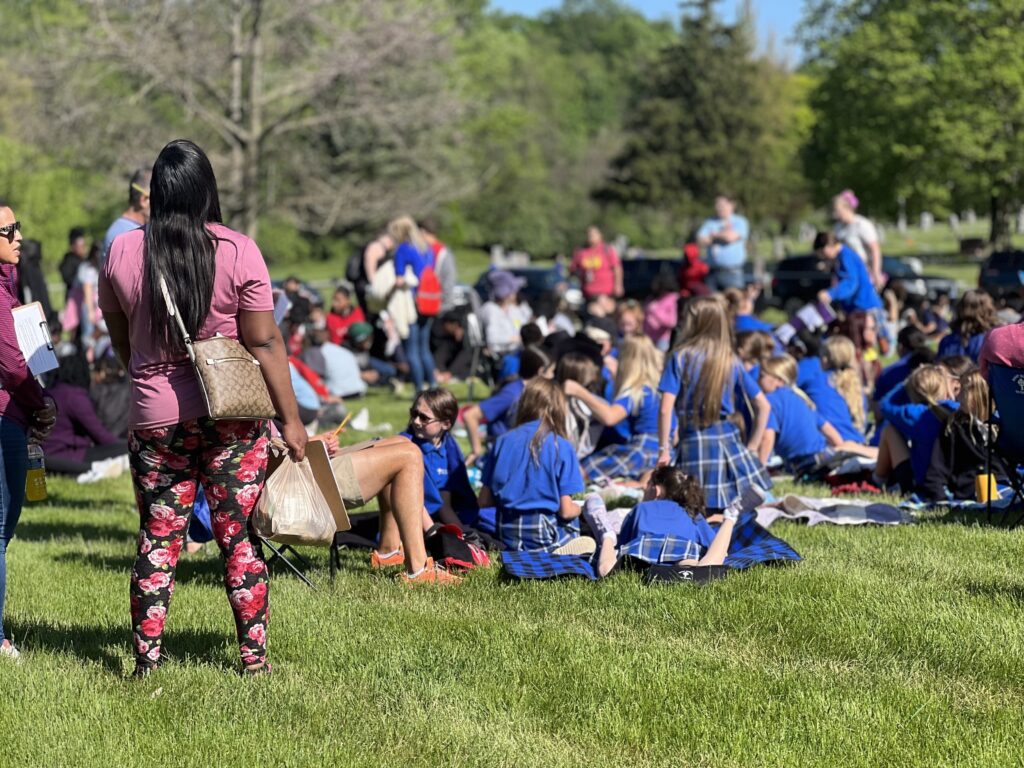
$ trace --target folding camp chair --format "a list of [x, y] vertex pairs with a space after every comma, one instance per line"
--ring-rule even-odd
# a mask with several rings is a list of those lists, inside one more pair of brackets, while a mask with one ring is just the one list
[[[271, 550], [272, 556], [266, 560], [268, 570], [275, 562], [280, 561], [302, 581], [314, 591], [318, 591], [318, 587], [303, 573], [299, 566], [305, 569], [310, 568], [310, 563], [296, 550], [290, 545], [278, 545], [265, 538], [259, 537], [263, 544]], [[291, 558], [298, 562], [297, 565]]]
[[[1008, 521], [1015, 502], [1020, 501], [1024, 504], [1024, 479], [1019, 470], [1024, 461], [1024, 370], [990, 362], [988, 369], [988, 380], [990, 392], [990, 417], [988, 421], [988, 449], [986, 455], [986, 474], [991, 475], [993, 454], [999, 456], [1006, 465], [1007, 477], [1012, 489], [1011, 498], [1004, 512], [1004, 521]], [[989, 523], [992, 519], [992, 501], [989, 493], [987, 513]], [[1024, 520], [1023, 512], [1010, 527], [1014, 528]], [[999, 429], [997, 438], [993, 440], [993, 428], [1000, 424], [1004, 427]]]

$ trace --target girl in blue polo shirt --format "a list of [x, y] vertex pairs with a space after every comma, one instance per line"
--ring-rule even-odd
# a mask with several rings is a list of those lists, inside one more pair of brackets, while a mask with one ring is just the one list
[[814, 251], [821, 257], [836, 264], [836, 282], [831, 288], [821, 291], [818, 295], [819, 300], [826, 304], [835, 304], [847, 314], [858, 311], [872, 312], [880, 322], [884, 322], [883, 304], [872, 282], [863, 259], [854, 251], [840, 242], [832, 232], [818, 232], [814, 242]]
[[[678, 344], [669, 355], [659, 386], [661, 401], [659, 413], [659, 465], [672, 463], [698, 479], [705, 492], [706, 506], [712, 510], [722, 510], [738, 499], [749, 485], [771, 488], [771, 479], [754, 453], [759, 446], [769, 417], [770, 405], [757, 384], [743, 368], [732, 347], [732, 336], [724, 300], [719, 296], [691, 298], [683, 308]], [[731, 417], [737, 410], [738, 402], [745, 399], [751, 405], [752, 423], [745, 440]], [[679, 442], [674, 451], [671, 443], [673, 411], [678, 419]]]
[[580, 535], [579, 521], [580, 509], [570, 498], [585, 489], [573, 446], [566, 438], [566, 400], [558, 384], [543, 378], [536, 378], [526, 386], [518, 404], [516, 427], [499, 438], [482, 473], [483, 486], [479, 498], [481, 506], [497, 506], [497, 534], [506, 549], [556, 551]]
[[955, 320], [950, 324], [950, 333], [941, 339], [938, 346], [937, 358], [953, 355], [968, 355], [976, 364], [987, 332], [1000, 324], [993, 301], [989, 294], [979, 290], [967, 290], [957, 304]]
[[759, 455], [763, 463], [775, 452], [785, 463], [786, 467], [795, 473], [811, 471], [822, 466], [837, 450], [876, 459], [877, 451], [857, 443], [844, 441], [834, 426], [826, 419], [807, 395], [796, 386], [797, 362], [788, 355], [779, 355], [766, 360], [761, 367], [759, 383], [772, 407]]
[[466, 458], [466, 466], [472, 466], [483, 454], [485, 450], [479, 435], [480, 425], [487, 424], [487, 443], [492, 443], [509, 430], [515, 421], [516, 406], [527, 383], [538, 376], [550, 379], [554, 374], [554, 363], [539, 347], [528, 347], [523, 352], [520, 359], [519, 377], [506, 382], [488, 398], [466, 409], [462, 416], [467, 431], [472, 453]]
[[431, 518], [439, 523], [476, 526], [479, 514], [479, 506], [468, 476], [462, 452], [450, 431], [457, 417], [458, 404], [452, 393], [443, 389], [430, 389], [419, 393], [410, 409], [410, 418], [406, 432], [402, 433], [421, 449], [424, 465], [424, 506]]
[[655, 467], [658, 456], [658, 422], [659, 400], [657, 392], [664, 357], [648, 336], [626, 338], [621, 347], [614, 396], [611, 404], [574, 380], [566, 380], [563, 385], [567, 396], [578, 398], [589, 408], [596, 420], [608, 427], [623, 425], [626, 431], [627, 442], [623, 444], [611, 444], [599, 449], [582, 460], [584, 475], [592, 482], [606, 484], [614, 478], [637, 480]]

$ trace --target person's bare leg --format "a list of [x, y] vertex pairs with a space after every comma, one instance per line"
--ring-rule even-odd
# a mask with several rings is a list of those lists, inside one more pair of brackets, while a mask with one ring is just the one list
[[381, 550], [386, 546], [385, 533], [391, 537], [389, 526], [396, 525], [401, 543], [404, 547], [406, 568], [409, 573], [419, 572], [427, 561], [421, 521], [423, 505], [423, 461], [421, 451], [407, 439], [398, 437], [381, 441], [373, 447], [351, 454], [352, 465], [358, 481], [362, 497], [366, 499], [380, 494], [386, 486], [390, 486], [390, 510], [381, 512]]
[[614, 536], [607, 535], [601, 540], [598, 563], [598, 575], [602, 578], [606, 576], [613, 568], [617, 560], [617, 553], [616, 540]]
[[896, 467], [909, 458], [909, 450], [903, 436], [891, 425], [887, 425], [883, 430], [881, 435], [875, 474], [880, 479], [887, 479]]
[[861, 444], [851, 441], [844, 441], [835, 447], [838, 452], [850, 453], [862, 457], [877, 461], [879, 454], [879, 448], [874, 447]]
[[380, 537], [378, 547], [379, 553], [388, 554], [397, 551], [401, 545], [400, 533], [391, 508], [391, 488], [389, 483], [377, 495], [379, 511], [379, 521]]

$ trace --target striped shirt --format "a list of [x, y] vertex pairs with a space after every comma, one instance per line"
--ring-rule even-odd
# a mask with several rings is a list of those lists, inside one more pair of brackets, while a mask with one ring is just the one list
[[24, 427], [28, 425], [34, 412], [44, 408], [43, 390], [31, 374], [19, 346], [15, 331], [12, 310], [20, 305], [15, 286], [15, 265], [3, 264], [0, 268], [0, 387], [0, 418], [10, 419]]

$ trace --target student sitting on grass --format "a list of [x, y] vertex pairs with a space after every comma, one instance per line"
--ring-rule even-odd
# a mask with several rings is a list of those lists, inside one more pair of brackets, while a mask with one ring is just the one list
[[567, 380], [563, 384], [567, 397], [580, 399], [593, 413], [596, 420], [609, 427], [626, 422], [629, 437], [627, 443], [607, 445], [582, 460], [585, 477], [594, 482], [607, 482], [614, 478], [638, 479], [656, 464], [658, 456], [658, 424], [659, 398], [657, 392], [664, 356], [646, 336], [635, 336], [626, 339], [622, 344], [613, 403], [609, 403], [575, 381]]
[[[905, 384], [895, 388], [880, 402], [880, 410], [887, 424], [882, 430], [875, 476], [885, 488], [898, 488], [902, 493], [910, 494], [923, 484], [931, 461], [934, 444], [952, 412], [959, 407], [957, 402], [950, 399], [950, 389], [947, 373], [938, 365], [924, 365], [914, 371]], [[902, 404], [905, 389], [909, 403]]]
[[755, 330], [751, 331], [738, 332], [736, 336], [735, 349], [745, 371], [749, 373], [756, 381], [761, 363], [766, 359], [771, 356], [776, 348], [776, 341], [770, 333]]
[[759, 319], [755, 313], [755, 303], [759, 291], [757, 285], [749, 285], [742, 289], [733, 287], [725, 289], [724, 295], [728, 304], [730, 317], [732, 321], [735, 332], [739, 333], [753, 331], [761, 331], [771, 334], [775, 328], [769, 324]]
[[402, 434], [418, 446], [423, 455], [424, 473], [424, 505], [428, 514], [439, 523], [475, 526], [479, 515], [479, 505], [469, 480], [462, 452], [450, 431], [457, 418], [458, 404], [451, 392], [443, 389], [431, 389], [419, 393], [413, 403], [407, 428]]
[[566, 438], [566, 400], [559, 386], [546, 378], [536, 378], [527, 385], [518, 404], [516, 427], [499, 438], [483, 471], [479, 502], [482, 507], [497, 506], [497, 534], [506, 549], [557, 551], [580, 536], [579, 520], [580, 508], [570, 497], [585, 490], [583, 480], [572, 444]]
[[466, 465], [471, 466], [482, 456], [485, 450], [479, 434], [481, 424], [487, 424], [487, 437], [489, 444], [511, 429], [515, 417], [517, 404], [527, 383], [536, 377], [551, 378], [554, 374], [554, 364], [545, 352], [534, 346], [523, 351], [520, 361], [519, 377], [502, 384], [500, 388], [484, 400], [467, 408], [462, 415], [471, 447], [471, 453], [466, 458]]
[[[663, 466], [654, 470], [646, 487], [643, 500], [627, 514], [616, 531], [616, 515], [608, 513], [601, 498], [594, 493], [587, 497], [584, 514], [589, 524], [601, 538], [598, 560], [598, 576], [605, 577], [620, 558], [631, 557], [651, 563], [676, 562], [681, 565], [723, 565], [739, 513], [759, 506], [766, 498], [764, 492], [752, 485], [731, 505], [718, 514], [705, 518], [705, 503], [704, 492], [698, 480], [677, 467]], [[710, 523], [719, 523], [717, 533]]]
[[787, 354], [770, 358], [761, 366], [759, 384], [771, 406], [769, 421], [760, 445], [759, 458], [765, 465], [773, 452], [781, 458], [789, 470], [797, 474], [819, 469], [838, 451], [854, 453], [871, 458], [877, 458], [877, 451], [855, 442], [844, 441], [834, 426], [829, 423], [806, 394], [795, 385], [797, 374], [797, 362]]
[[938, 346], [938, 358], [950, 355], [968, 355], [976, 364], [987, 332], [1000, 324], [991, 296], [983, 291], [977, 290], [968, 290], [961, 296], [956, 309], [956, 317], [951, 324], [950, 333], [941, 339]]
[[[973, 370], [963, 375], [958, 396], [959, 407], [949, 415], [935, 443], [931, 459], [920, 494], [930, 501], [961, 500], [976, 500], [976, 476], [985, 473], [986, 464], [991, 461], [990, 470], [999, 485], [1008, 485], [1006, 469], [998, 455], [987, 457], [989, 429], [987, 423], [991, 415], [988, 384], [979, 371]], [[998, 434], [993, 427], [993, 438]]]
[[[593, 452], [600, 433], [599, 425], [593, 424], [594, 415], [588, 403], [566, 390], [567, 414], [566, 436], [575, 449], [577, 457], [582, 460]], [[578, 392], [604, 389], [600, 368], [589, 356], [582, 352], [571, 351], [562, 355], [556, 367], [555, 380], [564, 388], [574, 385], [572, 392]]]
[[867, 426], [867, 412], [865, 392], [854, 343], [846, 336], [832, 336], [824, 341], [820, 368], [824, 376], [812, 381], [810, 387], [798, 382], [800, 386], [816, 404], [821, 413], [837, 430], [843, 439], [855, 443], [864, 443]]

